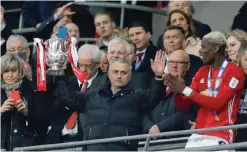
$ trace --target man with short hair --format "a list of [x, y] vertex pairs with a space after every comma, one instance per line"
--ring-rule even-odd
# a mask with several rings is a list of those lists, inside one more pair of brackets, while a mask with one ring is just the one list
[[[175, 131], [189, 129], [189, 120], [194, 121], [193, 117], [193, 113], [183, 113], [178, 111], [174, 102], [174, 98], [173, 97], [174, 94], [168, 87], [165, 95], [163, 92], [163, 98], [159, 103], [149, 114], [144, 116], [143, 126], [145, 134], [146, 133], [153, 134], [162, 132]], [[169, 61], [167, 61], [168, 71], [168, 73], [174, 76], [182, 75], [182, 77], [185, 77], [187, 71], [189, 70], [190, 66], [190, 59], [188, 54], [183, 50], [176, 50], [172, 52], [171, 52], [169, 56]], [[186, 79], [186, 81], [192, 81]]]
[[114, 38], [119, 36], [118, 35], [118, 34], [114, 32], [116, 25], [114, 21], [113, 17], [110, 12], [103, 11], [105, 12], [100, 12], [95, 15], [94, 19], [94, 23], [96, 31], [99, 35], [100, 36], [100, 40], [98, 41], [98, 45], [100, 49], [103, 47], [108, 47], [109, 42]]
[[135, 71], [140, 72], [147, 74], [148, 77], [153, 77], [153, 75], [152, 71], [150, 67], [150, 59], [154, 59], [155, 54], [157, 50], [157, 49], [153, 44], [151, 41], [151, 31], [146, 24], [145, 24], [141, 22], [134, 22], [129, 26], [128, 33], [130, 38], [135, 45], [136, 49], [137, 47], [135, 62], [133, 63], [133, 67]]
[[28, 45], [28, 40], [27, 42], [26, 38], [21, 35], [10, 35], [6, 43], [6, 48], [7, 52], [5, 53], [12, 53], [16, 54], [20, 57], [25, 61], [24, 68], [25, 73], [28, 79], [31, 79], [32, 77], [32, 69], [35, 69], [34, 66], [31, 68], [32, 62], [32, 60], [30, 56], [31, 52], [31, 51]]
[[[169, 74], [164, 77], [164, 81], [167, 86], [171, 88], [171, 90], [178, 93], [174, 97], [177, 108], [181, 111], [187, 111], [191, 106], [191, 104], [196, 103], [200, 107], [197, 116], [195, 123], [195, 129], [196, 129], [225, 126], [236, 124], [242, 90], [244, 87], [244, 82], [245, 76], [243, 70], [237, 66], [227, 61], [225, 57], [226, 37], [221, 31], [213, 31], [202, 38], [202, 47], [199, 52], [202, 57], [203, 64], [205, 65], [197, 72], [192, 81], [190, 87], [186, 86], [181, 76], [175, 77]], [[195, 134], [191, 135], [186, 145], [186, 148], [195, 147], [219, 145], [232, 143], [234, 139], [234, 130], [225, 130], [223, 131], [218, 131]]]
[[[155, 74], [156, 78], [152, 80], [152, 85], [151, 89], [144, 90], [140, 89], [136, 90], [129, 86], [131, 77], [132, 67], [128, 60], [124, 59], [116, 59], [111, 62], [108, 74], [110, 83], [108, 83], [102, 88], [97, 89], [93, 91], [83, 93], [70, 90], [63, 81], [57, 81], [58, 88], [57, 95], [59, 101], [65, 103], [70, 109], [74, 108], [85, 114], [86, 118], [84, 126], [84, 140], [88, 140], [135, 135], [140, 133], [141, 123], [140, 123], [142, 114], [149, 111], [157, 104], [161, 97], [161, 93], [165, 91], [162, 79], [162, 76], [164, 68], [164, 53], [159, 51], [154, 61], [151, 61], [152, 68]], [[86, 148], [87, 151], [127, 151], [131, 150], [136, 151], [138, 146], [138, 141], [122, 141], [103, 144], [98, 144], [88, 145]]]
[[[80, 115], [79, 116], [77, 110], [68, 108], [63, 104], [58, 101], [55, 101], [59, 103], [55, 104], [54, 103], [52, 118], [50, 128], [47, 139], [46, 143], [49, 144], [69, 142], [75, 141], [79, 141], [82, 139], [83, 131], [82, 129], [84, 124], [84, 117], [86, 116]], [[93, 45], [87, 44], [85, 44], [80, 47], [78, 51], [78, 66], [83, 72], [87, 73], [87, 77], [85, 81], [84, 82], [80, 82], [76, 77], [77, 76], [70, 76], [68, 81], [68, 85], [71, 91], [80, 91], [85, 92], [92, 89], [91, 85], [94, 85], [98, 83], [96, 77], [97, 77], [103, 74], [98, 69], [100, 64], [101, 58], [101, 53], [98, 47]]]
[[[173, 25], [168, 27], [167, 28], [164, 33], [164, 43], [163, 41], [165, 52], [167, 53], [168, 61], [169, 59], [169, 54], [174, 51], [180, 49], [184, 50], [183, 49], [183, 44], [185, 40], [185, 32], [183, 28], [179, 26]], [[187, 78], [185, 79], [191, 80], [191, 78], [193, 78], [195, 74], [202, 65], [201, 59], [199, 57], [189, 54], [191, 66], [185, 77]], [[187, 85], [191, 84], [190, 83], [189, 80]]]

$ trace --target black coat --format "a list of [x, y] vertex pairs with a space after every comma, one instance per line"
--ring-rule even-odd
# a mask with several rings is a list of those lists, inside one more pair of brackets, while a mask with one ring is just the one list
[[[23, 113], [17, 111], [16, 108], [10, 111], [6, 112], [1, 115], [1, 147], [2, 149], [11, 150], [16, 147], [31, 146], [36, 144], [37, 133], [36, 132], [36, 124], [35, 118], [36, 120], [35, 107], [36, 97], [31, 82], [24, 78], [21, 86], [20, 89], [21, 98], [27, 103], [28, 107], [28, 112], [27, 116], [23, 115]], [[5, 90], [1, 89], [1, 105], [7, 100], [7, 96]]]
[[135, 63], [133, 63], [132, 69], [137, 72], [144, 73], [147, 77], [147, 79], [151, 81], [151, 80], [154, 75], [153, 70], [152, 72], [151, 66], [150, 59], [154, 59], [155, 57], [155, 56], [157, 49], [153, 44], [154, 43], [150, 42], [150, 45], [147, 47], [143, 61], [142, 61], [137, 70], [135, 70]]
[[191, 54], [189, 54], [190, 62], [191, 66], [190, 68], [186, 73], [185, 77], [186, 83], [185, 81], [186, 85], [190, 85], [191, 82], [193, 77], [194, 77], [196, 73], [203, 65], [201, 58]]
[[[59, 143], [63, 141], [61, 139], [62, 129], [63, 129], [65, 124], [71, 115], [74, 111], [75, 110], [68, 109], [65, 104], [61, 103], [60, 101], [56, 100], [52, 106], [52, 111], [50, 123], [51, 128], [48, 133], [46, 140], [46, 143], [49, 144]], [[70, 76], [68, 80], [68, 87], [69, 87], [71, 91], [80, 91], [81, 89], [78, 84], [78, 81], [76, 77], [74, 76]], [[83, 132], [82, 127], [83, 129], [84, 120], [83, 115], [78, 115], [78, 138], [76, 139], [80, 139], [83, 140]], [[96, 78], [102, 76], [103, 74], [102, 72], [98, 72], [98, 74], [94, 80], [93, 81], [90, 87], [86, 90], [88, 91], [92, 90], [92, 87], [91, 86], [94, 86], [99, 83], [98, 82]]]
[[[84, 140], [100, 139], [105, 138], [115, 137], [136, 135], [141, 133], [141, 118], [144, 112], [148, 112], [155, 106], [156, 106], [162, 97], [162, 92], [164, 92], [164, 88], [163, 81], [153, 80], [152, 83], [152, 89], [148, 90], [134, 90], [127, 85], [118, 92], [113, 95], [111, 89], [111, 85], [109, 84], [102, 88], [84, 93], [78, 92], [70, 92], [64, 81], [58, 81], [57, 96], [60, 102], [66, 103], [69, 108], [83, 112], [86, 116], [84, 127]], [[131, 150], [137, 150], [138, 141], [125, 141], [116, 143], [89, 145], [86, 150], [93, 151], [97, 151], [102, 150], [106, 151], [113, 150], [120, 150], [124, 151]]]
[[1, 56], [3, 56], [6, 52], [7, 51], [6, 48], [6, 44], [7, 40], [9, 37], [9, 36], [13, 34], [11, 30], [12, 29], [8, 29], [10, 28], [6, 25], [6, 26], [1, 32], [1, 36], [5, 41], [1, 46]]

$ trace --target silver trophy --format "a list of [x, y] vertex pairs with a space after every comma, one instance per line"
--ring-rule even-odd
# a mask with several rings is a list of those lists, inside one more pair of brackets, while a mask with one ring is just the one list
[[50, 67], [47, 71], [47, 74], [50, 75], [58, 76], [59, 75], [63, 75], [65, 74], [64, 69], [66, 69], [66, 66], [68, 62], [68, 51], [69, 45], [67, 41], [57, 38], [53, 38], [49, 39], [44, 42], [45, 46], [46, 54], [46, 64]]

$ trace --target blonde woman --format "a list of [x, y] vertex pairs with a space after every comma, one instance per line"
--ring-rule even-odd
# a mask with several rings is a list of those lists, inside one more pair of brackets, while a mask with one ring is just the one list
[[247, 33], [241, 30], [237, 29], [236, 29], [232, 31], [228, 34], [226, 50], [227, 55], [231, 61], [233, 63], [238, 64], [236, 56], [237, 56], [239, 49], [242, 43], [247, 40]]
[[16, 55], [10, 54], [6, 54], [1, 57], [1, 105], [0, 109], [1, 113], [1, 148], [10, 151], [15, 147], [30, 146], [35, 144], [35, 138], [37, 137], [33, 121], [33, 111], [34, 93], [32, 89], [31, 82], [25, 77], [24, 70], [24, 64], [23, 60]]

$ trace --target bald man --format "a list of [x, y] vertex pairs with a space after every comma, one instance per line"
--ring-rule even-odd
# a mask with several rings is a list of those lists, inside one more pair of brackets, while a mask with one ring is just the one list
[[[191, 111], [186, 113], [184, 113], [177, 111], [175, 103], [174, 104], [173, 92], [169, 91], [168, 87], [165, 95], [164, 93], [164, 97], [163, 99], [149, 114], [144, 116], [143, 127], [144, 125], [144, 132], [147, 133], [152, 134], [169, 131], [175, 131], [180, 130], [187, 129], [190, 127], [188, 122], [189, 120], [193, 120], [195, 118], [194, 109], [191, 109]], [[189, 70], [190, 66], [190, 58], [188, 54], [183, 50], [177, 50], [170, 53], [169, 57], [169, 61], [167, 61], [168, 71], [171, 75], [176, 76], [181, 76], [185, 77], [188, 70]], [[191, 82], [192, 81], [185, 78], [185, 81], [187, 81]]]

